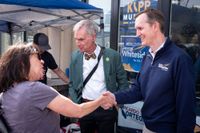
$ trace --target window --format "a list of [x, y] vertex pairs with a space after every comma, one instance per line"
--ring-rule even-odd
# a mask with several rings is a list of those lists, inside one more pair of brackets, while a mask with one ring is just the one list
[[141, 46], [141, 40], [136, 36], [135, 23], [135, 15], [141, 11], [144, 10], [149, 7], [153, 8], [157, 8], [157, 6], [158, 0], [151, 1], [133, 0], [122, 0], [120, 1], [120, 5], [119, 26], [118, 49], [121, 55], [122, 61], [124, 68], [127, 72], [128, 79], [130, 82], [135, 79], [135, 78], [140, 70], [143, 57], [147, 53], [148, 49], [149, 48]]
[[[88, 3], [96, 7], [101, 8], [103, 9], [104, 15], [104, 29], [97, 37], [97, 43], [102, 45], [106, 47], [110, 47], [110, 24], [111, 8], [111, 0], [88, 0]], [[101, 21], [99, 20], [98, 20], [96, 21]], [[103, 43], [105, 44], [102, 44]]]
[[170, 36], [172, 40], [173, 41], [180, 47], [186, 51], [192, 58], [195, 68], [196, 88], [196, 92], [200, 97], [200, 1], [198, 0], [172, 0], [171, 17], [171, 21]]
[[1, 31], [0, 36], [0, 54], [1, 56], [3, 52], [4, 54], [4, 52], [8, 47], [11, 43], [10, 36], [8, 33], [2, 33]]
[[19, 43], [23, 43], [23, 39], [24, 41], [23, 36], [24, 32], [19, 32], [17, 33], [13, 33], [12, 36], [12, 40], [13, 44]]

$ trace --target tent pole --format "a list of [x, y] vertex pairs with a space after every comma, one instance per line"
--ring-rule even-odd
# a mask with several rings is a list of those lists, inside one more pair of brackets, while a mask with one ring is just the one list
[[12, 30], [12, 23], [10, 22], [8, 22], [8, 31], [10, 32], [8, 32], [10, 36], [10, 45], [13, 45], [13, 41]]
[[105, 41], [104, 30], [104, 24], [103, 17], [101, 17], [100, 20], [100, 30], [102, 38], [102, 46], [106, 47]]
[[23, 42], [27, 42], [27, 31], [24, 31], [23, 34]]
[[13, 37], [11, 32], [10, 35], [10, 45], [13, 45]]

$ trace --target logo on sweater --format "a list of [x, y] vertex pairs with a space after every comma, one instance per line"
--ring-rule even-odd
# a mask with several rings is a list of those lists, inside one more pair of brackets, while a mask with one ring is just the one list
[[170, 64], [163, 64], [159, 63], [158, 66], [160, 68], [165, 71], [168, 71], [168, 68]]

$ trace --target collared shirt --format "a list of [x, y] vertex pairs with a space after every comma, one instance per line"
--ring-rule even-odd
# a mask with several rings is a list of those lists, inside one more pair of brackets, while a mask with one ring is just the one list
[[154, 53], [153, 51], [150, 47], [149, 52], [153, 58], [154, 59], [157, 52], [163, 47], [165, 43], [167, 38], [165, 38], [165, 41], [159, 46], [161, 47], [158, 47], [155, 51]]
[[[104, 91], [106, 91], [105, 77], [104, 73], [103, 62], [103, 58], [101, 57], [99, 64], [96, 70], [90, 79], [85, 86], [82, 93], [82, 96], [84, 99], [93, 100], [97, 99]], [[97, 63], [98, 59], [97, 59], [101, 49], [97, 44], [97, 46], [94, 52], [95, 53], [97, 58], [96, 59], [92, 59], [86, 60], [83, 56], [83, 78], [85, 81], [85, 79], [92, 70]]]

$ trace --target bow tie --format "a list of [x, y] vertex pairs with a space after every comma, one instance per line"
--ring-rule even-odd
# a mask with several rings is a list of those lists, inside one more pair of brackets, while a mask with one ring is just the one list
[[96, 57], [95, 53], [89, 54], [85, 53], [84, 55], [86, 60], [89, 60], [91, 58], [96, 59]]

